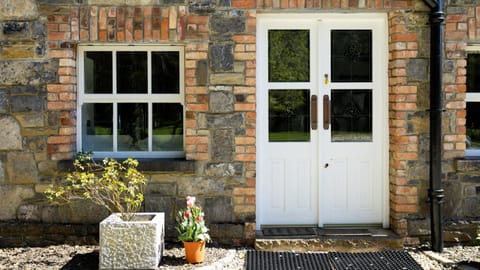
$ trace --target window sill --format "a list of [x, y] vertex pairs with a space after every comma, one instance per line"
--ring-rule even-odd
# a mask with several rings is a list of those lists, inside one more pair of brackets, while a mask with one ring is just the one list
[[[173, 172], [171, 171], [180, 172], [195, 172], [195, 161], [191, 160], [187, 160], [184, 158], [166, 159], [156, 158], [138, 158], [139, 163], [138, 170], [144, 172], [148, 171], [163, 172]], [[73, 171], [73, 160], [63, 160], [58, 163], [58, 170], [61, 172], [69, 172]], [[96, 162], [101, 162], [103, 159], [95, 159]], [[122, 160], [121, 158], [117, 160]]]

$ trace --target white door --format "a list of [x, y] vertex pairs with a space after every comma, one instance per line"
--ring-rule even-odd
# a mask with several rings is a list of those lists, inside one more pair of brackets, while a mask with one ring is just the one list
[[325, 15], [258, 15], [257, 50], [257, 100], [258, 104], [257, 145], [257, 227], [272, 225], [296, 225], [381, 224], [388, 227], [387, 140], [388, 136], [387, 107], [387, 73], [386, 20], [384, 15], [372, 14]]

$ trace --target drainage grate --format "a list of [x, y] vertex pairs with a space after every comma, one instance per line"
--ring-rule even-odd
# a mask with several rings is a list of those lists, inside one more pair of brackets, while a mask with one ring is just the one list
[[246, 270], [295, 270], [299, 269], [306, 270], [316, 270], [320, 269], [325, 270], [335, 270], [330, 265], [327, 253], [306, 253], [284, 252], [256, 251], [248, 251], [247, 254]]
[[389, 269], [396, 270], [422, 270], [422, 267], [405, 251], [383, 251], [381, 252], [355, 253], [339, 253], [335, 252], [329, 254], [332, 263], [335, 269], [350, 270], [361, 270], [365, 269], [378, 270], [385, 270]]
[[248, 251], [247, 255], [246, 270], [267, 270], [271, 269], [280, 270], [318, 269], [327, 270], [386, 270], [390, 269], [395, 270], [422, 270], [421, 266], [406, 252], [402, 251], [390, 251], [359, 253], [340, 253], [336, 252], [330, 253], [306, 253], [284, 252], [256, 251]]

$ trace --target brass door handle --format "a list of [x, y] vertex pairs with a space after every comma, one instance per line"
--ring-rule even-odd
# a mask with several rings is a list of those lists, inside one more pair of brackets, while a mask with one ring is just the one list
[[324, 95], [323, 98], [323, 128], [324, 130], [328, 130], [330, 125], [330, 100], [328, 95]]
[[317, 95], [312, 95], [311, 98], [310, 110], [311, 124], [311, 128], [312, 130], [316, 130], [318, 127], [318, 115], [317, 117], [318, 100]]

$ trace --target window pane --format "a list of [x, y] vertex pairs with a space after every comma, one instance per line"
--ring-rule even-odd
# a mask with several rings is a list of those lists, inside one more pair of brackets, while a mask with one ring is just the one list
[[309, 90], [269, 90], [269, 142], [291, 142], [310, 141], [310, 94]]
[[84, 63], [85, 93], [93, 94], [106, 93], [112, 93], [112, 52], [86, 52], [85, 54]]
[[466, 107], [467, 113], [466, 117], [467, 139], [467, 149], [480, 149], [480, 116], [479, 118], [480, 112], [480, 102], [467, 102]]
[[183, 150], [183, 109], [181, 104], [175, 103], [153, 103], [153, 151], [179, 151]]
[[480, 54], [470, 54], [468, 55], [467, 64], [467, 92], [480, 92]]
[[371, 90], [332, 90], [331, 101], [331, 138], [332, 142], [365, 142], [372, 141], [372, 96]]
[[82, 105], [82, 132], [83, 130], [82, 147], [83, 151], [113, 151], [113, 105], [106, 103], [87, 103]]
[[147, 81], [148, 77], [147, 72], [147, 52], [117, 52], [117, 93], [147, 93]]
[[331, 62], [332, 82], [372, 82], [372, 34], [371, 30], [332, 30], [331, 35]]
[[146, 103], [118, 103], [118, 151], [148, 151], [148, 111]]
[[309, 30], [269, 30], [268, 35], [268, 55], [269, 63], [268, 72], [269, 82], [308, 82], [310, 71], [309, 67], [310, 59], [309, 36]]
[[180, 80], [179, 71], [179, 52], [152, 52], [152, 93], [179, 93], [179, 78]]

